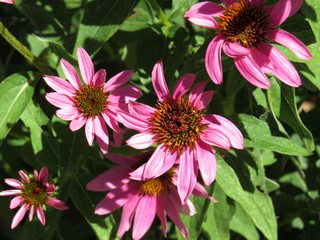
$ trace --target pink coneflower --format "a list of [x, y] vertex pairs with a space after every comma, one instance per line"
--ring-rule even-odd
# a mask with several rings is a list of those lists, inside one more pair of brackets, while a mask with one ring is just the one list
[[213, 91], [204, 91], [205, 86], [205, 82], [197, 84], [190, 93], [188, 97], [186, 95], [195, 79], [195, 74], [187, 74], [180, 78], [171, 96], [165, 81], [162, 62], [160, 60], [154, 67], [152, 74], [152, 81], [158, 100], [154, 108], [144, 104], [133, 102], [129, 103], [129, 112], [119, 112], [119, 118], [126, 127], [136, 130], [140, 132], [127, 140], [127, 144], [132, 147], [138, 149], [145, 149], [149, 147], [153, 144], [158, 144], [156, 149], [148, 162], [144, 164], [131, 174], [131, 178], [138, 180], [143, 179], [143, 180], [158, 177], [169, 170], [175, 163], [179, 163], [178, 184], [178, 191], [182, 201], [184, 202], [192, 191], [196, 183], [198, 168], [206, 185], [210, 185], [215, 179], [216, 170], [215, 151], [209, 146], [211, 145], [226, 149], [233, 147], [239, 149], [243, 149], [243, 136], [236, 126], [228, 120], [220, 116], [212, 114], [204, 114], [204, 111], [210, 102], [213, 96]]
[[234, 59], [235, 65], [244, 78], [252, 84], [258, 87], [266, 89], [270, 87], [270, 83], [265, 74], [271, 73], [285, 83], [296, 88], [301, 85], [300, 77], [291, 62], [276, 48], [269, 43], [275, 42], [288, 48], [299, 58], [305, 60], [311, 60], [311, 54], [305, 45], [293, 35], [283, 30], [276, 28], [280, 25], [290, 16], [297, 12], [303, 3], [303, 0], [279, 0], [276, 4], [266, 7], [265, 0], [221, 0], [226, 6], [225, 8], [213, 2], [201, 2], [196, 4], [183, 15], [191, 22], [198, 25], [216, 30], [216, 35], [207, 48], [205, 59], [206, 70], [215, 84], [222, 84], [222, 73], [221, 52], [222, 48], [226, 55]]
[[20, 170], [19, 174], [22, 180], [22, 181], [15, 179], [9, 178], [5, 179], [6, 183], [16, 189], [7, 190], [0, 192], [0, 196], [15, 196], [11, 201], [10, 205], [10, 209], [14, 209], [20, 206], [20, 208], [14, 217], [12, 223], [11, 227], [12, 229], [16, 227], [24, 217], [27, 211], [29, 210], [29, 220], [31, 223], [35, 210], [38, 218], [43, 225], [45, 225], [45, 217], [43, 209], [44, 206], [48, 205], [60, 210], [64, 210], [69, 209], [63, 202], [51, 196], [55, 193], [55, 185], [47, 182], [48, 176], [49, 176], [47, 167], [43, 166], [41, 169], [39, 174], [35, 169], [32, 176], [28, 176], [24, 171]]
[[60, 62], [65, 75], [68, 81], [55, 76], [45, 76], [44, 79], [49, 86], [57, 92], [46, 93], [46, 99], [52, 104], [60, 108], [56, 113], [59, 118], [71, 122], [69, 127], [73, 132], [85, 125], [85, 132], [88, 143], [91, 147], [95, 136], [100, 147], [103, 153], [106, 154], [109, 146], [109, 138], [106, 123], [114, 132], [114, 138], [115, 144], [119, 144], [122, 140], [123, 131], [118, 124], [117, 111], [126, 109], [128, 100], [134, 101], [142, 95], [141, 91], [137, 88], [132, 86], [122, 86], [131, 78], [133, 71], [129, 70], [121, 72], [113, 77], [105, 83], [106, 75], [106, 71], [102, 69], [95, 73], [93, 63], [87, 52], [82, 48], [78, 48], [78, 55], [79, 67], [84, 84], [82, 84], [76, 71], [70, 63], [63, 59]]
[[[86, 185], [86, 189], [93, 191], [109, 191], [106, 195], [97, 205], [95, 209], [95, 213], [101, 215], [109, 214], [115, 210], [122, 207], [122, 215], [118, 230], [118, 236], [121, 238], [125, 232], [129, 230], [133, 222], [132, 238], [136, 240], [143, 237], [150, 227], [156, 215], [159, 217], [163, 230], [163, 234], [166, 238], [167, 226], [166, 214], [171, 220], [177, 226], [184, 237], [188, 239], [188, 231], [179, 217], [179, 213], [190, 215], [194, 215], [196, 211], [193, 205], [189, 200], [184, 204], [181, 203], [176, 187], [176, 169], [172, 168], [165, 172], [159, 177], [143, 181], [138, 181], [130, 179], [130, 173], [138, 166], [149, 158], [151, 154], [146, 153], [135, 156], [120, 156], [108, 153], [107, 158], [120, 165], [112, 168], [102, 173]], [[205, 197], [215, 202], [215, 199], [209, 196], [203, 187], [197, 182], [192, 194]]]
[[0, 2], [11, 4], [14, 4], [15, 3], [14, 0], [0, 0]]

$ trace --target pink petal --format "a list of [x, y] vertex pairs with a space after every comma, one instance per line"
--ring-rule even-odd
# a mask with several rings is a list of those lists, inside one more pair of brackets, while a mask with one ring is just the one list
[[108, 193], [97, 205], [95, 209], [95, 214], [102, 215], [108, 214], [121, 207], [134, 195], [138, 192], [138, 189], [133, 187], [135, 187], [134, 183], [130, 183], [126, 184], [125, 184], [120, 187], [113, 190]]
[[133, 86], [124, 86], [116, 89], [108, 96], [108, 101], [112, 103], [119, 103], [119, 102], [123, 103], [127, 103], [130, 101], [134, 101], [139, 98], [143, 95], [140, 89], [137, 88]]
[[221, 2], [222, 2], [227, 6], [229, 6], [235, 3], [235, 0], [221, 0]]
[[218, 129], [228, 138], [230, 142], [232, 147], [238, 149], [243, 149], [244, 147], [244, 142], [242, 133], [240, 131], [232, 122], [225, 118], [221, 116], [213, 114], [208, 114], [203, 117], [203, 119], [202, 123], [208, 125], [208, 128], [217, 129]]
[[194, 101], [194, 106], [200, 111], [205, 109], [210, 103], [213, 97], [214, 93], [212, 90], [201, 93], [201, 94], [198, 95]]
[[118, 230], [118, 234], [119, 238], [122, 238], [123, 234], [130, 229], [130, 228], [134, 213], [135, 213], [136, 207], [141, 197], [141, 196], [137, 194], [138, 195], [133, 195], [125, 204], [122, 209], [122, 214]]
[[249, 3], [258, 7], [261, 8], [265, 5], [265, 1], [267, 0], [248, 0]]
[[33, 218], [34, 212], [34, 205], [31, 205], [29, 211], [29, 222], [31, 222]]
[[148, 105], [141, 103], [130, 101], [128, 105], [129, 112], [134, 116], [136, 117], [140, 117], [145, 119], [149, 119], [156, 111], [156, 110]]
[[197, 196], [204, 197], [208, 199], [213, 202], [217, 202], [213, 197], [209, 196], [207, 192], [203, 186], [201, 184], [197, 183], [196, 184], [192, 193], [192, 195]]
[[14, 4], [15, 3], [14, 0], [1, 0], [1, 2], [9, 4]]
[[[180, 218], [178, 213], [175, 207], [174, 208], [174, 204], [170, 204], [170, 203], [168, 204], [164, 204], [164, 206], [169, 217], [176, 226], [177, 226], [184, 238], [189, 238], [188, 230], [187, 229], [184, 225]], [[163, 202], [166, 202], [167, 198], [164, 197], [166, 196], [160, 196], [163, 200]]]
[[206, 82], [204, 81], [202, 82], [201, 82], [195, 85], [191, 92], [190, 92], [189, 96], [189, 100], [190, 102], [194, 102], [197, 97], [201, 94], [202, 94], [205, 88], [206, 84]]
[[229, 139], [227, 134], [225, 134], [224, 130], [222, 130], [218, 127], [220, 126], [214, 126], [211, 128], [206, 128], [204, 132], [200, 135], [201, 140], [210, 145], [217, 146], [217, 147], [229, 150], [231, 146], [231, 143]]
[[148, 130], [149, 126], [147, 119], [143, 118], [140, 119], [131, 115], [131, 114], [121, 111], [117, 112], [119, 120], [125, 127], [141, 132], [144, 132]]
[[259, 46], [262, 52], [267, 55], [267, 56], [275, 68], [275, 71], [271, 73], [274, 75], [282, 81], [290, 86], [297, 87], [301, 86], [301, 80], [295, 68], [292, 63], [288, 60], [284, 54], [283, 54], [277, 49], [269, 44], [267, 44], [261, 43]]
[[196, 214], [196, 210], [194, 206], [190, 200], [188, 199], [186, 203], [182, 205], [181, 202], [180, 197], [176, 188], [171, 188], [170, 190], [170, 194], [167, 196], [169, 197], [168, 201], [172, 203], [170, 204], [173, 204], [176, 210], [180, 213], [185, 214], [191, 216], [195, 214]]
[[240, 58], [236, 58], [234, 59], [235, 65], [243, 77], [252, 84], [258, 87], [263, 89], [267, 89], [270, 88], [270, 83], [268, 79], [263, 72], [261, 68], [253, 59], [248, 56], [247, 56]]
[[188, 73], [188, 74], [183, 75], [179, 80], [176, 85], [173, 92], [172, 98], [176, 100], [178, 100], [180, 99], [187, 93], [194, 82], [196, 78], [196, 76], [197, 75]]
[[30, 182], [28, 175], [23, 171], [21, 170], [17, 173], [19, 173], [19, 175], [23, 180], [24, 181], [28, 183]]
[[79, 66], [82, 77], [84, 81], [87, 85], [93, 85], [92, 80], [93, 80], [94, 72], [94, 68], [93, 63], [90, 57], [86, 51], [82, 48], [78, 48], [78, 49], [77, 53]]
[[182, 152], [182, 153], [180, 157], [180, 161], [178, 177], [178, 191], [181, 201], [182, 204], [186, 203], [189, 196], [193, 190], [194, 186], [197, 181], [197, 165], [195, 162], [195, 160], [193, 155], [193, 151], [187, 149]]
[[46, 83], [53, 89], [57, 92], [67, 95], [71, 97], [74, 96], [75, 92], [76, 92], [76, 88], [67, 81], [55, 76], [46, 76], [44, 77], [43, 77]]
[[225, 44], [223, 46], [223, 50], [226, 55], [232, 58], [236, 58], [245, 56], [249, 54], [250, 54], [250, 48], [247, 48], [236, 42], [225, 42]]
[[11, 178], [7, 178], [3, 181], [5, 181], [5, 183], [12, 187], [20, 189], [23, 189], [24, 188], [24, 184], [19, 181], [19, 180]]
[[166, 239], [167, 236], [167, 221], [164, 206], [164, 204], [168, 204], [168, 202], [163, 203], [161, 198], [157, 197], [156, 208], [156, 213], [160, 220], [160, 221], [162, 228], [163, 234]]
[[82, 114], [80, 115], [76, 118], [72, 120], [69, 126], [70, 130], [72, 131], [76, 131], [80, 129], [85, 124], [87, 120], [86, 116], [85, 118]]
[[53, 105], [60, 108], [65, 108], [74, 107], [75, 104], [73, 100], [68, 96], [64, 94], [55, 92], [50, 92], [52, 93], [46, 93], [45, 97], [49, 103], [50, 102]]
[[155, 65], [152, 72], [152, 81], [153, 87], [159, 100], [162, 101], [166, 100], [166, 99], [170, 98], [170, 95], [166, 82], [163, 69], [163, 64], [161, 60], [159, 60]]
[[133, 148], [138, 149], [145, 149], [149, 147], [154, 143], [155, 143], [154, 136], [155, 138], [154, 134], [150, 133], [140, 133], [133, 136], [129, 139], [126, 141], [127, 145]]
[[56, 115], [60, 118], [64, 120], [69, 121], [74, 119], [78, 117], [79, 117], [79, 113], [77, 108], [69, 106], [71, 107], [67, 108], [63, 108], [56, 111]]
[[267, 32], [266, 36], [268, 39], [278, 43], [288, 48], [299, 58], [305, 60], [310, 60], [312, 57], [310, 52], [306, 46], [298, 39], [293, 35], [286, 31], [280, 29], [276, 29], [276, 30], [271, 29]]
[[16, 208], [17, 207], [22, 203], [23, 203], [24, 199], [23, 197], [19, 196], [18, 196], [14, 198], [10, 201], [10, 205], [9, 208], [12, 209]]
[[37, 216], [40, 221], [42, 225], [45, 225], [45, 217], [42, 206], [40, 205], [38, 205], [37, 212]]
[[92, 191], [108, 191], [119, 187], [124, 184], [128, 183], [129, 180], [130, 182], [129, 175], [129, 174], [132, 170], [132, 168], [128, 166], [117, 166], [105, 171], [96, 177], [86, 185], [86, 189]]
[[46, 203], [51, 206], [59, 210], [67, 210], [68, 208], [69, 207], [65, 205], [65, 203], [58, 199], [53, 197], [47, 196]]
[[213, 38], [213, 39], [208, 46], [206, 51], [205, 62], [206, 69], [208, 74], [212, 80], [215, 84], [221, 84], [223, 80], [222, 77], [222, 68], [221, 53], [222, 47], [224, 43], [224, 37], [218, 35]]
[[147, 163], [141, 166], [134, 171], [130, 173], [130, 178], [136, 180], [142, 180], [154, 178], [159, 176], [163, 174], [169, 170], [177, 160], [177, 153], [175, 152], [171, 152], [167, 151], [163, 144], [160, 144], [156, 149], [151, 156]]
[[133, 239], [141, 239], [151, 226], [156, 214], [156, 197], [154, 196], [148, 195], [144, 195], [140, 200], [136, 208], [133, 227], [132, 235]]
[[0, 196], [11, 196], [20, 194], [23, 192], [20, 190], [4, 190], [6, 191], [1, 191], [0, 194]]
[[103, 117], [98, 116], [93, 119], [94, 131], [99, 147], [103, 154], [106, 154], [108, 150], [109, 146], [109, 140], [108, 131], [105, 123], [102, 118]]
[[82, 87], [82, 85], [79, 77], [74, 67], [67, 61], [63, 59], [61, 59], [60, 63], [63, 71], [67, 79], [76, 90], [80, 90]]
[[92, 84], [97, 87], [99, 87], [105, 83], [106, 77], [106, 70], [104, 69], [102, 69], [98, 71], [94, 74], [92, 81]]
[[87, 141], [90, 147], [91, 146], [92, 146], [94, 138], [95, 129], [94, 128], [93, 117], [89, 117], [86, 122], [85, 127], [85, 132]]
[[110, 79], [107, 82], [104, 86], [104, 92], [110, 92], [120, 87], [130, 80], [131, 76], [132, 76], [133, 72], [132, 70], [127, 70], [123, 71], [114, 76]]
[[199, 168], [204, 184], [208, 186], [214, 181], [216, 174], [216, 161], [215, 156], [209, 146], [201, 141], [196, 141], [195, 145], [197, 160]]
[[47, 180], [47, 179], [49, 175], [49, 174], [48, 170], [46, 166], [45, 166], [41, 168], [37, 181], [42, 182], [46, 180]]
[[21, 207], [15, 215], [12, 222], [11, 227], [11, 229], [13, 229], [18, 225], [25, 215], [26, 212], [28, 208], [28, 205], [25, 204], [21, 206]]

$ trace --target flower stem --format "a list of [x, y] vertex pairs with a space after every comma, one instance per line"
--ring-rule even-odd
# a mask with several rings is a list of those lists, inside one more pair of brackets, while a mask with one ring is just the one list
[[149, 1], [151, 5], [158, 14], [158, 15], [160, 18], [164, 26], [169, 27], [167, 28], [171, 27], [171, 23], [170, 22], [167, 18], [163, 11], [156, 0], [149, 0]]
[[5, 40], [16, 50], [28, 61], [41, 72], [47, 74], [51, 72], [51, 71], [48, 67], [44, 66], [36, 56], [24, 45], [15, 37], [11, 34], [9, 30], [5, 27], [1, 21], [0, 22], [0, 33]]

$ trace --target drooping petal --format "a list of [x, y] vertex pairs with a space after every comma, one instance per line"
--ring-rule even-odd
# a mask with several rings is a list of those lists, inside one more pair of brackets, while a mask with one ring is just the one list
[[119, 187], [124, 184], [128, 183], [129, 179], [129, 174], [132, 170], [133, 169], [129, 166], [117, 166], [105, 171], [96, 177], [86, 185], [86, 189], [92, 191], [108, 191]]
[[42, 225], [45, 225], [45, 217], [42, 206], [40, 204], [37, 209], [37, 216], [40, 221]]
[[310, 60], [312, 57], [310, 52], [306, 46], [297, 38], [293, 35], [286, 31], [280, 29], [272, 30], [274, 29], [269, 29], [266, 35], [268, 39], [278, 43], [288, 48], [299, 58], [305, 60]]
[[229, 120], [221, 116], [214, 114], [206, 114], [203, 118], [202, 123], [208, 125], [208, 128], [217, 129], [218, 129], [222, 130], [230, 142], [232, 147], [238, 149], [243, 149], [244, 147], [244, 143], [243, 136], [239, 129]]
[[82, 77], [84, 81], [87, 85], [93, 85], [92, 80], [93, 80], [94, 72], [94, 66], [92, 61], [90, 57], [86, 51], [82, 48], [78, 48], [77, 54], [79, 67]]
[[126, 141], [127, 145], [133, 148], [138, 149], [145, 149], [149, 147], [154, 143], [155, 143], [154, 134], [150, 133], [140, 133], [133, 136], [129, 139]]
[[105, 69], [101, 69], [95, 73], [92, 80], [92, 84], [97, 87], [99, 87], [105, 83], [106, 77], [106, 71]]
[[190, 74], [190, 73], [182, 76], [177, 83], [174, 89], [172, 96], [173, 99], [178, 100], [180, 99], [187, 93], [194, 82], [196, 78], [196, 75], [194, 74]]
[[270, 83], [268, 79], [263, 72], [260, 66], [251, 58], [247, 56], [240, 58], [236, 58], [234, 59], [235, 65], [243, 77], [252, 84], [258, 87], [263, 89], [267, 89], [270, 88]]
[[34, 205], [31, 205], [29, 211], [29, 222], [31, 222], [33, 218], [34, 214]]
[[214, 93], [212, 90], [210, 90], [205, 92], [204, 92], [198, 95], [194, 101], [194, 106], [199, 110], [204, 110], [210, 103], [213, 97]]
[[9, 4], [14, 4], [15, 3], [14, 0], [1, 0], [1, 2]]
[[197, 182], [192, 193], [192, 195], [197, 196], [204, 197], [208, 199], [213, 202], [217, 202], [217, 200], [211, 196], [209, 196], [207, 192], [203, 186]]
[[85, 126], [85, 133], [87, 141], [90, 147], [91, 146], [92, 146], [94, 138], [95, 129], [94, 128], [93, 118], [92, 117], [88, 117]]
[[63, 59], [61, 59], [60, 63], [63, 71], [67, 79], [71, 84], [74, 88], [74, 89], [79, 90], [82, 88], [82, 85], [79, 77], [74, 67], [67, 61]]
[[165, 145], [161, 144], [156, 149], [151, 156], [147, 163], [141, 166], [134, 171], [130, 173], [130, 178], [136, 180], [143, 180], [157, 177], [168, 171], [173, 165], [176, 162], [177, 158], [177, 154], [176, 152], [172, 152], [166, 151]]
[[210, 147], [206, 144], [201, 141], [196, 141], [195, 144], [196, 153], [198, 165], [204, 184], [208, 186], [214, 181], [216, 174], [216, 160], [214, 155]]
[[120, 87], [130, 80], [131, 76], [132, 76], [133, 72], [132, 70], [127, 70], [123, 71], [114, 76], [110, 79], [107, 82], [104, 86], [103, 92], [110, 92]]
[[71, 106], [67, 108], [63, 108], [56, 111], [56, 115], [60, 118], [67, 121], [70, 121], [76, 118], [80, 115], [77, 108]]
[[15, 215], [12, 221], [11, 228], [12, 229], [13, 229], [18, 225], [25, 215], [26, 212], [28, 208], [29, 207], [25, 204], [21, 206], [21, 207]]
[[133, 239], [141, 239], [151, 226], [156, 214], [156, 197], [151, 195], [144, 195], [140, 200], [136, 207], [133, 226], [132, 235]]
[[12, 187], [20, 189], [23, 189], [24, 188], [24, 184], [19, 181], [19, 180], [11, 178], [7, 178], [3, 181], [5, 181], [5, 183]]
[[195, 214], [196, 214], [196, 210], [194, 206], [188, 198], [187, 202], [185, 204], [181, 204], [181, 202], [180, 197], [176, 188], [171, 188], [170, 190], [170, 194], [168, 195], [169, 199], [168, 201], [172, 203], [177, 211], [180, 213], [185, 214], [191, 216]]
[[129, 184], [125, 184], [120, 187], [110, 191], [97, 205], [95, 209], [95, 214], [102, 215], [108, 214], [121, 207], [134, 195], [137, 193], [138, 189], [135, 189], [132, 182], [127, 183]]
[[65, 203], [58, 199], [53, 197], [47, 196], [46, 203], [51, 206], [59, 210], [67, 210], [69, 207], [65, 205]]
[[167, 222], [166, 215], [164, 207], [164, 203], [167, 204], [168, 202], [169, 201], [163, 202], [161, 201], [162, 199], [158, 197], [157, 196], [156, 209], [156, 213], [160, 220], [161, 225], [162, 227], [162, 231], [165, 238], [167, 237]]
[[67, 108], [72, 107], [75, 105], [73, 99], [68, 96], [62, 93], [54, 92], [50, 92], [52, 93], [46, 93], [45, 97], [49, 103], [50, 102], [53, 105], [60, 108]]
[[215, 84], [221, 84], [223, 80], [222, 77], [222, 68], [221, 53], [222, 47], [224, 43], [224, 39], [222, 36], [218, 35], [213, 38], [213, 39], [208, 46], [206, 51], [205, 60], [205, 64], [207, 72], [211, 79]]
[[120, 87], [111, 92], [107, 100], [112, 103], [127, 103], [130, 101], [134, 101], [139, 98], [143, 95], [140, 89], [136, 87], [132, 86], [123, 86], [121, 87]]
[[109, 140], [108, 131], [106, 125], [101, 116], [98, 116], [93, 119], [94, 131], [99, 147], [103, 154], [106, 154], [108, 150], [109, 146]]
[[163, 101], [169, 98], [170, 98], [170, 93], [167, 86], [164, 74], [163, 65], [162, 61], [160, 59], [155, 65], [152, 71], [152, 81], [153, 87], [157, 96], [160, 101]]
[[210, 145], [217, 146], [217, 147], [229, 150], [231, 147], [231, 143], [227, 135], [226, 135], [224, 130], [219, 128], [219, 126], [214, 126], [211, 128], [206, 128], [204, 132], [200, 135], [201, 140]]
[[270, 61], [276, 69], [271, 73], [274, 75], [282, 81], [290, 86], [295, 87], [299, 87], [301, 84], [301, 80], [298, 73], [293, 65], [286, 57], [286, 56], [277, 49], [271, 45], [266, 43], [262, 43], [258, 46], [264, 54], [266, 54]]
[[146, 119], [135, 117], [128, 113], [123, 111], [120, 111], [116, 114], [118, 114], [119, 121], [127, 128], [135, 130], [139, 132], [144, 132], [148, 130], [149, 124]]
[[182, 152], [182, 153], [180, 157], [180, 161], [178, 177], [178, 186], [177, 184], [178, 191], [181, 201], [182, 204], [186, 203], [187, 200], [189, 196], [193, 190], [194, 186], [197, 181], [197, 171], [198, 169], [194, 159], [193, 153], [191, 150], [187, 149]]
[[78, 117], [72, 120], [69, 126], [69, 127], [71, 131], [76, 131], [80, 129], [85, 124], [87, 120], [87, 118], [82, 115], [79, 115]]
[[12, 209], [16, 208], [17, 207], [22, 203], [23, 203], [24, 199], [23, 197], [19, 196], [18, 196], [14, 198], [10, 201], [10, 205], [9, 208]]
[[46, 180], [47, 180], [47, 179], [49, 175], [48, 168], [45, 166], [43, 166], [40, 171], [37, 181], [42, 182]]
[[122, 214], [118, 230], [118, 237], [121, 238], [122, 238], [123, 234], [130, 229], [130, 228], [134, 213], [135, 213], [136, 207], [140, 199], [141, 195], [137, 194], [135, 195], [133, 195], [126, 203], [123, 207], [122, 212]]
[[190, 102], [194, 102], [197, 97], [202, 93], [203, 93], [204, 89], [205, 89], [206, 83], [204, 80], [203, 82], [201, 82], [195, 85], [189, 95], [189, 100]]
[[226, 55], [232, 58], [236, 58], [245, 56], [249, 54], [250, 54], [250, 48], [247, 48], [236, 42], [225, 42], [225, 44], [223, 46], [223, 50]]
[[56, 76], [45, 76], [43, 78], [48, 85], [54, 90], [57, 92], [62, 93], [66, 95], [71, 97], [74, 96], [75, 93], [77, 89], [71, 84], [67, 81]]

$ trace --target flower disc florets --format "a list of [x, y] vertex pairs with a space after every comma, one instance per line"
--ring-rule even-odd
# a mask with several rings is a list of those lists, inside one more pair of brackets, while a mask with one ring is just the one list
[[25, 204], [37, 206], [40, 205], [45, 204], [46, 201], [48, 196], [47, 190], [47, 186], [40, 182], [35, 181], [31, 179], [29, 183], [24, 183], [24, 187], [21, 191], [23, 192], [20, 194], [22, 198], [23, 196], [24, 202]]

